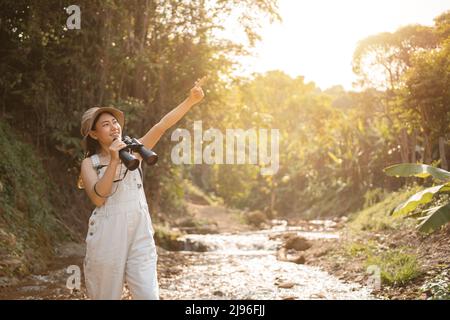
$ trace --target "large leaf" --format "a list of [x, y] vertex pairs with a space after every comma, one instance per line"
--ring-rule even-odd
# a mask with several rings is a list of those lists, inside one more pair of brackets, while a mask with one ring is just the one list
[[418, 226], [420, 232], [430, 232], [436, 230], [443, 225], [450, 222], [450, 203], [445, 205], [432, 208], [425, 211], [428, 215], [423, 218], [423, 222]]
[[403, 163], [405, 164], [398, 164], [390, 166], [382, 170], [389, 176], [402, 177], [417, 176], [415, 177], [425, 178], [431, 176], [436, 179], [443, 181], [450, 181], [450, 172], [442, 169], [423, 164]]
[[438, 193], [443, 190], [447, 190], [450, 185], [450, 183], [440, 185], [428, 188], [421, 191], [413, 195], [407, 200], [396, 207], [391, 213], [394, 216], [399, 216], [407, 214], [417, 208], [419, 205], [428, 203], [433, 199], [434, 194]]

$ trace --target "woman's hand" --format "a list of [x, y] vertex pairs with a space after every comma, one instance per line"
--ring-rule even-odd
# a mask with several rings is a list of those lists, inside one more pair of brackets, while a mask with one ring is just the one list
[[115, 138], [109, 147], [109, 150], [111, 158], [111, 162], [119, 162], [119, 151], [128, 145], [119, 138]]
[[203, 85], [207, 78], [207, 76], [205, 76], [200, 79], [197, 79], [194, 86], [190, 91], [189, 100], [192, 104], [195, 104], [201, 101], [204, 97], [205, 96], [203, 91], [201, 87]]

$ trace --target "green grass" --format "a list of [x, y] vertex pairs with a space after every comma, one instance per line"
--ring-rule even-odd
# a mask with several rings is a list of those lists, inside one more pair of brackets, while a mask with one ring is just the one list
[[[417, 277], [421, 274], [421, 269], [417, 256], [411, 252], [411, 248], [404, 247], [388, 248], [385, 243], [369, 237], [374, 234], [390, 234], [398, 232], [401, 230], [413, 230], [417, 222], [413, 219], [405, 219], [401, 217], [394, 217], [390, 215], [391, 210], [417, 192], [424, 188], [414, 185], [392, 193], [387, 193], [380, 190], [375, 190], [366, 195], [366, 201], [364, 210], [351, 214], [347, 227], [349, 237], [344, 243], [343, 252], [347, 259], [358, 259], [366, 269], [373, 265], [379, 268], [382, 285], [399, 286], [406, 284]], [[361, 239], [356, 241], [353, 239]]]
[[421, 274], [420, 266], [416, 255], [411, 253], [407, 253], [409, 249], [407, 247], [403, 247], [387, 250], [372, 240], [370, 240], [363, 243], [359, 242], [354, 242], [344, 245], [345, 253], [349, 259], [353, 259], [358, 258], [362, 260], [363, 264], [366, 269], [370, 266], [375, 266], [379, 268], [381, 280], [383, 284], [392, 285], [403, 285]]
[[387, 230], [393, 230], [407, 226], [414, 225], [416, 222], [399, 217], [394, 217], [390, 215], [390, 211], [404, 201], [414, 194], [423, 189], [423, 187], [418, 186], [414, 186], [386, 195], [383, 200], [373, 205], [353, 214], [350, 216], [349, 227], [351, 231], [359, 232], [362, 231], [372, 231], [377, 232]]
[[403, 285], [420, 275], [421, 273], [418, 261], [415, 255], [406, 253], [399, 249], [398, 249], [376, 254], [369, 254], [365, 264], [367, 266], [374, 265], [380, 268], [381, 280], [383, 284], [392, 285]]
[[345, 246], [345, 250], [346, 254], [352, 258], [361, 257], [366, 257], [370, 255], [375, 249], [377, 244], [373, 241], [368, 241], [367, 243], [353, 242]]

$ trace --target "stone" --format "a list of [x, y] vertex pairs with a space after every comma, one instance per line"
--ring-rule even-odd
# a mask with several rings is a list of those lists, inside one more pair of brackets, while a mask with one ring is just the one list
[[306, 261], [305, 257], [302, 255], [301, 255], [297, 257], [293, 259], [292, 258], [292, 262], [299, 264], [304, 264]]
[[279, 289], [280, 288], [289, 289], [295, 286], [295, 283], [291, 282], [282, 282], [278, 284]]
[[299, 251], [304, 251], [310, 248], [312, 246], [311, 245], [308, 240], [300, 236], [295, 236], [286, 240], [284, 247], [287, 249], [293, 249]]

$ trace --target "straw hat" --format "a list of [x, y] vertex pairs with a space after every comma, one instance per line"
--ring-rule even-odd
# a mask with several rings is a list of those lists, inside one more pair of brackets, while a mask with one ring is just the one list
[[102, 113], [107, 112], [113, 115], [117, 120], [122, 128], [124, 127], [124, 121], [125, 121], [123, 112], [113, 107], [92, 107], [85, 112], [82, 117], [81, 124], [81, 134], [83, 138], [82, 144], [85, 149], [86, 145], [86, 140], [90, 131], [92, 130], [93, 124], [98, 115]]

